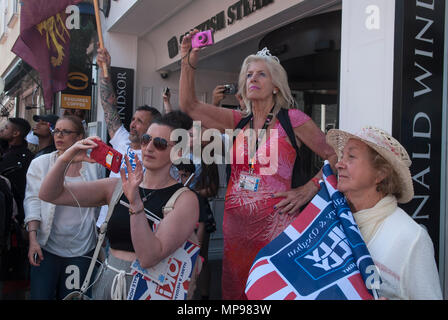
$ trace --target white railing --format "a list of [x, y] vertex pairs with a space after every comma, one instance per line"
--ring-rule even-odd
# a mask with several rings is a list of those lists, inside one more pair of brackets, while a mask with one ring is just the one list
[[14, 26], [18, 19], [19, 13], [19, 0], [9, 0], [8, 3], [9, 5], [7, 11], [8, 9], [7, 18], [8, 24], [6, 25], [10, 28], [12, 28]]

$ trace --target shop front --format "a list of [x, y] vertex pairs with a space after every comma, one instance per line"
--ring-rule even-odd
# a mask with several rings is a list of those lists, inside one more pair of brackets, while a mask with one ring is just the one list
[[[161, 95], [164, 88], [169, 86], [174, 108], [178, 108], [178, 98], [180, 59], [179, 49], [182, 38], [192, 28], [203, 30], [213, 28], [215, 44], [202, 50], [196, 77], [197, 97], [211, 103], [213, 89], [220, 84], [229, 84], [237, 82], [241, 64], [245, 57], [266, 47], [280, 59], [288, 74], [289, 83], [299, 108], [309, 115], [324, 132], [334, 128], [355, 132], [365, 125], [373, 125], [389, 131], [405, 145], [414, 163], [411, 168], [416, 195], [404, 209], [418, 222], [425, 226], [433, 241], [444, 291], [446, 296], [445, 275], [447, 271], [445, 261], [447, 189], [446, 151], [447, 125], [446, 105], [447, 101], [446, 44], [446, 9], [443, 1], [437, 0], [338, 0], [302, 0], [288, 1], [270, 0], [244, 1], [226, 0], [217, 2], [199, 0], [187, 1], [155, 1], [136, 1], [126, 4], [112, 2], [110, 18], [105, 20], [105, 43], [111, 53], [113, 66], [135, 70], [134, 107], [143, 104], [151, 105], [163, 112]], [[209, 259], [220, 259], [222, 255], [222, 219], [226, 186], [223, 178], [219, 194], [213, 205], [218, 230], [211, 236]], [[233, 96], [228, 96], [221, 102], [224, 107], [235, 107], [239, 104]], [[320, 167], [321, 161], [308, 154], [310, 172]], [[159, 6], [158, 18], [142, 22], [145, 15], [154, 16], [153, 9]]]

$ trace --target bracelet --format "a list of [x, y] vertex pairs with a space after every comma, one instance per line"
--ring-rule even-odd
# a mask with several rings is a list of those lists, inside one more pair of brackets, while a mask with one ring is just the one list
[[192, 48], [190, 48], [187, 54], [186, 53], [183, 57], [182, 56], [180, 60], [182, 60], [188, 56], [189, 56], [189, 55], [192, 50]]
[[129, 215], [131, 216], [139, 213], [144, 211], [144, 207], [138, 210], [135, 210], [135, 211], [129, 207]]
[[188, 63], [190, 67], [194, 70], [196, 70], [196, 66], [195, 68], [190, 62], [190, 53], [188, 56]]
[[194, 70], [198, 69], [197, 68], [193, 66], [190, 62], [190, 53], [192, 50], [192, 48], [190, 48], [187, 54], [181, 58], [181, 61], [185, 58], [187, 57], [187, 61], [189, 66]]
[[319, 190], [320, 190], [320, 186], [319, 179], [315, 177], [314, 176], [311, 180], [318, 189]]
[[29, 229], [29, 225], [27, 222], [25, 225], [25, 229], [27, 232], [36, 231], [39, 229], [39, 228], [31, 230]]

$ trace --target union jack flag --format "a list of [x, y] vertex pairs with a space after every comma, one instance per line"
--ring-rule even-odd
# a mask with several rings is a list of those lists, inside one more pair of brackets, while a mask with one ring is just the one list
[[321, 188], [319, 192], [310, 203], [291, 224], [276, 238], [266, 246], [260, 250], [250, 270], [245, 291], [249, 300], [309, 300], [372, 299], [376, 294], [380, 282], [379, 275], [344, 196], [336, 189], [337, 181], [327, 160], [323, 168], [323, 179], [320, 183]]
[[195, 273], [194, 275], [196, 262], [199, 257], [200, 246], [188, 240], [167, 259], [162, 263], [165, 268], [165, 272], [157, 276], [150, 272], [146, 269], [142, 268], [137, 260], [134, 261], [131, 267], [134, 276], [130, 286], [127, 299], [130, 300], [186, 300], [189, 292], [192, 277], [196, 277]]

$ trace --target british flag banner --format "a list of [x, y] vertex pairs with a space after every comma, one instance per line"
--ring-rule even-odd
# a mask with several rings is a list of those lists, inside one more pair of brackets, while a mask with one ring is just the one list
[[199, 257], [200, 246], [190, 241], [186, 241], [183, 246], [179, 248], [172, 254], [158, 265], [157, 270], [151, 270], [143, 269], [137, 260], [134, 261], [131, 267], [134, 276], [130, 286], [127, 298], [129, 300], [186, 300], [188, 295], [191, 294], [190, 287], [192, 277], [196, 277], [200, 266], [197, 264]]
[[321, 188], [319, 192], [293, 222], [277, 237], [260, 251], [256, 257], [249, 273], [245, 291], [249, 300], [335, 300], [347, 299], [351, 300], [372, 299], [380, 282], [379, 275], [345, 198], [336, 188], [337, 180], [326, 160], [323, 169], [323, 179], [320, 183]]

